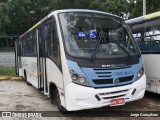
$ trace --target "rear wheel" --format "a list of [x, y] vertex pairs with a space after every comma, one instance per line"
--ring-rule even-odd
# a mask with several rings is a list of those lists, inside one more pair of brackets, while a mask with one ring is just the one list
[[24, 78], [27, 84], [27, 85], [31, 85], [27, 80], [26, 70], [25, 72], [24, 70]]

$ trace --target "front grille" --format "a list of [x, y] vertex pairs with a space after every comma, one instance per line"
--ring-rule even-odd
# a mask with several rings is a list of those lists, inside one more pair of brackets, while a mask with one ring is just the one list
[[[106, 79], [111, 79], [109, 78], [113, 76], [112, 75], [111, 69], [112, 69], [113, 70], [114, 69], [118, 69], [129, 68], [132, 66], [125, 66], [123, 67], [119, 68], [121, 67], [117, 68], [116, 67], [114, 68], [110, 68], [110, 69], [108, 68], [97, 68], [93, 69], [96, 74], [98, 78], [103, 79], [103, 78]], [[109, 82], [109, 81], [108, 80], [108, 82]], [[99, 85], [99, 82], [98, 83]]]
[[111, 72], [96, 72], [96, 74], [111, 74]]
[[120, 83], [125, 82], [131, 81], [132, 80], [134, 76], [127, 76], [129, 77], [125, 77], [119, 78]]
[[103, 97], [103, 99], [109, 99], [121, 97], [125, 96], [127, 94], [122, 94], [124, 95], [120, 95], [109, 97]]
[[[113, 84], [113, 79], [112, 78], [110, 79], [93, 79], [93, 82], [98, 85], [103, 84]], [[132, 81], [132, 80], [134, 76], [132, 76], [134, 75], [130, 76], [118, 78], [119, 79], [119, 83], [127, 82]]]
[[100, 77], [111, 77], [111, 75], [100, 75], [102, 76], [97, 76]]
[[[94, 72], [98, 75], [97, 76], [102, 78], [111, 77], [112, 76], [111, 73], [113, 72], [108, 72], [100, 71], [96, 72], [98, 71]], [[95, 69], [94, 68], [94, 70], [95, 70]]]
[[127, 90], [123, 90], [110, 92], [102, 93], [100, 93], [98, 94], [103, 96], [104, 95], [114, 94], [119, 93], [123, 93], [129, 91], [129, 89], [125, 89]]
[[129, 94], [130, 94], [130, 93], [132, 89], [123, 89], [125, 90], [114, 91], [110, 92], [106, 92], [97, 94], [98, 95], [100, 99], [105, 99], [103, 100], [116, 98], [125, 97]]
[[113, 79], [93, 79], [93, 82], [96, 84], [113, 84]]

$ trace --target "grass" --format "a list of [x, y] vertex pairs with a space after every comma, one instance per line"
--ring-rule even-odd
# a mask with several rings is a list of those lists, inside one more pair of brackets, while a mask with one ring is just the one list
[[12, 77], [16, 76], [15, 71], [15, 67], [6, 67], [0, 66], [0, 75], [3, 76], [4, 75]]

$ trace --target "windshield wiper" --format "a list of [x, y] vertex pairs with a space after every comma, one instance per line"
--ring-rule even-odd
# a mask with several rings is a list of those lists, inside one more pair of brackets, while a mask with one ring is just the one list
[[115, 42], [115, 44], [119, 46], [127, 55], [130, 59], [132, 58], [130, 53], [121, 45], [119, 43]]
[[106, 39], [104, 35], [103, 31], [99, 23], [100, 32], [99, 33], [98, 39], [97, 39], [95, 48], [92, 55], [90, 59], [90, 60], [92, 63], [95, 59], [96, 54], [101, 40], [102, 35], [103, 36], [105, 41], [106, 41]]

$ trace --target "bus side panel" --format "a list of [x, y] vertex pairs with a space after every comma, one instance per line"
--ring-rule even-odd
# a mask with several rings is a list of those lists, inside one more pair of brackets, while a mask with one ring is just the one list
[[33, 85], [34, 87], [38, 88], [38, 83], [37, 68], [37, 57], [22, 57], [22, 69], [26, 71], [27, 79], [27, 81]]
[[65, 100], [64, 96], [65, 95], [60, 94], [63, 93], [64, 94], [63, 79], [62, 73], [55, 63], [50, 59], [48, 57], [46, 60], [46, 69], [48, 86], [49, 86], [49, 83], [53, 83], [56, 84], [57, 88], [59, 92], [61, 102], [62, 106], [66, 107], [65, 106]]
[[[24, 78], [24, 73], [22, 68], [19, 68], [19, 76]], [[19, 64], [21, 64], [20, 62]]]
[[154, 77], [147, 77], [147, 86], [146, 90], [152, 92], [156, 93], [157, 91], [156, 81]]
[[147, 76], [147, 91], [150, 91], [156, 93], [159, 91], [158, 87], [159, 79], [157, 78], [160, 78], [160, 75], [159, 70], [160, 72], [159, 61], [160, 57], [159, 54], [144, 54], [142, 55], [144, 62], [145, 72]]
[[48, 83], [52, 82], [55, 83], [58, 88], [63, 89], [63, 84], [62, 73], [57, 66], [51, 59], [47, 58], [46, 60], [46, 64], [47, 72]]
[[160, 86], [157, 86], [157, 93], [160, 94]]
[[160, 78], [158, 78], [156, 79], [157, 85], [157, 93], [160, 94]]

